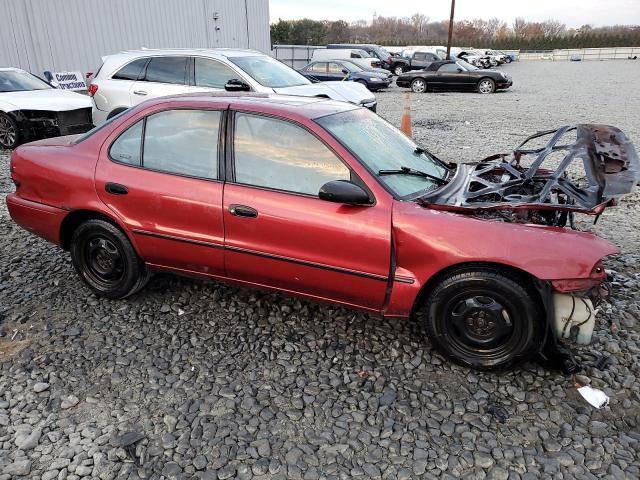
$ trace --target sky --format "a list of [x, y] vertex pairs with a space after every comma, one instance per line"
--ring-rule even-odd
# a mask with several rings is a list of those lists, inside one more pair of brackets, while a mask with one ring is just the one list
[[[460, 20], [478, 18], [487, 19], [497, 17], [511, 24], [516, 17], [523, 17], [530, 21], [540, 21], [548, 19], [556, 19], [570, 27], [578, 27], [585, 24], [597, 26], [620, 24], [640, 24], [640, 0], [467, 0], [456, 0], [455, 19]], [[361, 19], [371, 20], [374, 15], [403, 17], [410, 16], [414, 13], [423, 13], [433, 21], [449, 19], [451, 0], [270, 0], [270, 16], [272, 22], [282, 19], [310, 18], [316, 20], [344, 20], [349, 22]]]

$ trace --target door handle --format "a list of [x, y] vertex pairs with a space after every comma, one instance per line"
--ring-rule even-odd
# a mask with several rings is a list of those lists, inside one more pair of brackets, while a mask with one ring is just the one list
[[258, 216], [258, 212], [253, 208], [248, 206], [235, 204], [231, 204], [228, 209], [231, 214], [235, 216], [249, 218], [255, 218]]
[[105, 187], [105, 191], [108, 193], [116, 195], [124, 195], [128, 194], [128, 188], [123, 185], [115, 183], [106, 183]]
[[133, 92], [134, 94], [138, 95], [143, 96], [147, 95], [147, 92], [142, 90], [137, 90]]

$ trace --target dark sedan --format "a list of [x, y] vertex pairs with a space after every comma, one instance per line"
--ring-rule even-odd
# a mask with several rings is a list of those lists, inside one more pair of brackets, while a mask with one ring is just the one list
[[344, 79], [354, 81], [362, 84], [367, 87], [370, 91], [376, 91], [387, 87], [392, 83], [392, 77], [388, 72], [380, 73], [363, 69], [352, 62], [338, 60], [312, 62], [298, 71], [309, 80], [328, 81], [340, 81]]
[[423, 93], [429, 90], [447, 90], [474, 91], [484, 94], [492, 93], [499, 89], [509, 88], [513, 83], [511, 77], [499, 71], [489, 70], [481, 70], [466, 62], [460, 61], [445, 60], [432, 63], [423, 70], [408, 72], [401, 75], [397, 78], [396, 83], [399, 87], [407, 87], [416, 93]]

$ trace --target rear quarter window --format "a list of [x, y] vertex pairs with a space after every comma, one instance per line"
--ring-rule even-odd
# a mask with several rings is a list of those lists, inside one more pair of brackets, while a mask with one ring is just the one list
[[143, 69], [147, 62], [149, 58], [140, 58], [129, 63], [116, 72], [112, 77], [112, 79], [131, 80], [138, 80], [142, 73]]

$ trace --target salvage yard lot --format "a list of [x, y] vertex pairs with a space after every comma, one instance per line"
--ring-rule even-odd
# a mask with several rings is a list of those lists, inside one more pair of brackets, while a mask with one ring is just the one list
[[[109, 301], [92, 296], [73, 271], [68, 255], [13, 225], [2, 202], [0, 215], [0, 480], [25, 471], [28, 478], [160, 478], [422, 478], [427, 475], [531, 478], [561, 474], [566, 478], [640, 477], [640, 327], [640, 223], [637, 190], [617, 208], [607, 210], [594, 229], [623, 248], [623, 254], [606, 265], [615, 272], [614, 300], [605, 307], [591, 346], [578, 350], [579, 358], [588, 363], [581, 380], [605, 391], [612, 399], [609, 407], [596, 411], [581, 399], [570, 379], [532, 363], [504, 374], [481, 374], [453, 365], [434, 353], [418, 324], [388, 320], [326, 305], [216, 284], [158, 274], [145, 291], [125, 301]], [[638, 63], [619, 61], [594, 63], [516, 63], [503, 68], [514, 77], [514, 88], [492, 95], [456, 93], [411, 94], [415, 138], [443, 160], [468, 162], [511, 149], [529, 134], [571, 123], [588, 122], [614, 124], [640, 145]], [[378, 94], [378, 113], [397, 126], [400, 122], [405, 90], [394, 87]], [[0, 192], [9, 193], [8, 151], [0, 154]], [[610, 365], [602, 371], [590, 365], [602, 354], [611, 355]], [[607, 320], [618, 323], [621, 331], [611, 335]], [[586, 229], [594, 219], [586, 218], [579, 223]]]

